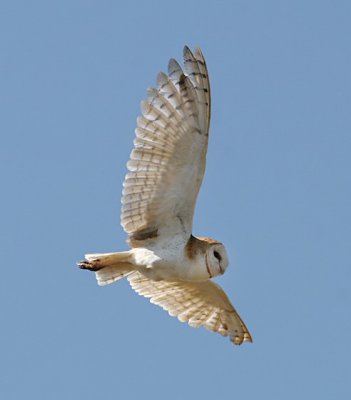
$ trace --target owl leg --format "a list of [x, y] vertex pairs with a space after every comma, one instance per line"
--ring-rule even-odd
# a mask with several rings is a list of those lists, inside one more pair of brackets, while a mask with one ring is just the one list
[[113, 266], [120, 263], [133, 263], [132, 251], [124, 251], [126, 252], [108, 253], [103, 253], [85, 254], [85, 260], [80, 261], [76, 264], [82, 269], [85, 269], [93, 271], [97, 271], [105, 267], [109, 266]]

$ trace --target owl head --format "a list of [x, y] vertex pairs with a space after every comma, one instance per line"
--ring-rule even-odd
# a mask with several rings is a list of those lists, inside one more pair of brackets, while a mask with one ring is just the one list
[[189, 259], [195, 259], [202, 267], [204, 276], [206, 279], [223, 274], [227, 268], [229, 264], [227, 254], [225, 248], [223, 244], [217, 241], [210, 238], [197, 238], [192, 235], [187, 244], [186, 249]]
[[206, 265], [209, 271], [209, 273], [212, 277], [223, 274], [227, 268], [229, 264], [227, 254], [225, 248], [223, 244], [218, 242], [214, 242], [216, 243], [209, 244], [205, 256]]

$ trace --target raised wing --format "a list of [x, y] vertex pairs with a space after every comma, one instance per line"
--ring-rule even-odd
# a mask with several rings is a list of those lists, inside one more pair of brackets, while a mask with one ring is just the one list
[[142, 116], [138, 118], [133, 150], [127, 165], [129, 171], [123, 184], [121, 223], [131, 242], [153, 238], [160, 234], [167, 236], [182, 232], [187, 235], [191, 234], [194, 207], [205, 169], [209, 125], [210, 121], [210, 90], [207, 69], [201, 50], [196, 49], [194, 54], [185, 46], [184, 51], [184, 71], [174, 59], [169, 61], [168, 74], [160, 73], [157, 78], [157, 89], [152, 88], [147, 91], [148, 98], [141, 103]]
[[172, 316], [176, 316], [181, 322], [188, 322], [191, 327], [198, 327], [202, 326], [213, 332], [217, 332], [224, 336], [229, 336], [231, 341], [235, 344], [239, 345], [243, 342], [253, 342], [248, 330], [221, 287], [211, 281], [199, 282], [179, 282], [153, 281], [147, 278], [138, 272], [127, 277], [131, 286], [137, 293], [150, 299], [150, 302], [160, 306]]

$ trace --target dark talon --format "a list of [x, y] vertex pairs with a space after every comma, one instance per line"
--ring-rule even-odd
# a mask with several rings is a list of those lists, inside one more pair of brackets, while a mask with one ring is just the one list
[[102, 268], [98, 263], [99, 260], [94, 260], [93, 262], [85, 261], [87, 260], [83, 260], [79, 262], [77, 262], [77, 266], [81, 269], [84, 269], [92, 271], [97, 271], [101, 269]]

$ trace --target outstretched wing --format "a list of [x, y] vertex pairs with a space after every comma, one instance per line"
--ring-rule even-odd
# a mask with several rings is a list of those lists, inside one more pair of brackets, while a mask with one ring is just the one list
[[131, 286], [137, 293], [150, 299], [151, 303], [157, 304], [167, 311], [172, 316], [176, 316], [182, 322], [188, 322], [190, 326], [195, 327], [203, 326], [209, 330], [216, 332], [224, 336], [229, 336], [231, 340], [234, 344], [240, 344], [245, 341], [252, 342], [251, 336], [248, 330], [221, 287], [211, 281], [199, 282], [178, 282], [154, 281], [147, 278], [138, 272], [127, 277]]
[[196, 199], [204, 175], [207, 149], [210, 117], [210, 90], [207, 69], [201, 50], [196, 49], [194, 54], [185, 46], [184, 51], [184, 69], [172, 58], [169, 63], [168, 74], [160, 73], [157, 78], [157, 89], [149, 88], [147, 100], [141, 102], [142, 115], [138, 118], [133, 150], [127, 165], [129, 171], [123, 184], [121, 223], [131, 242], [148, 239], [160, 235], [167, 236], [182, 232], [190, 236]]

